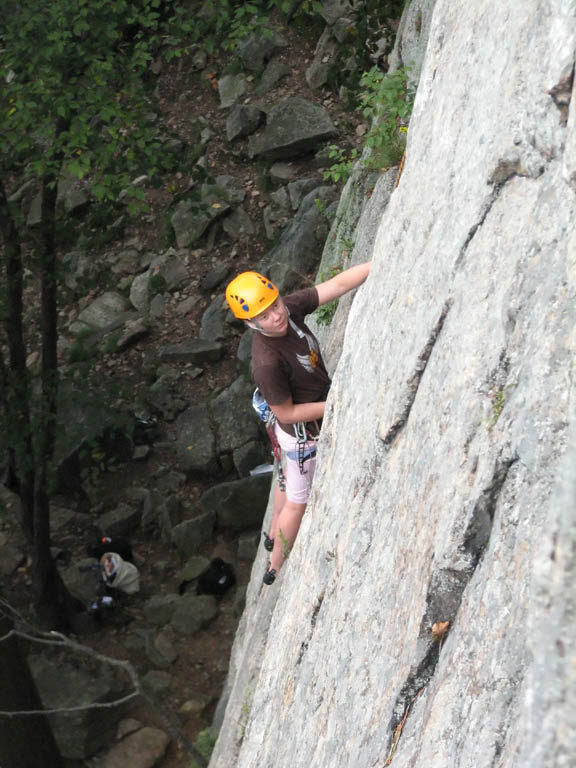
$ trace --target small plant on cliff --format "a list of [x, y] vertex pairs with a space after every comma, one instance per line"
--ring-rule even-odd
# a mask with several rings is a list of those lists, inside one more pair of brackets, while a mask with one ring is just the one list
[[391, 73], [384, 74], [375, 66], [361, 77], [360, 109], [364, 117], [372, 121], [364, 144], [374, 150], [368, 163], [369, 167], [380, 167], [384, 165], [394, 165], [399, 162], [404, 149], [406, 132], [414, 101], [414, 91], [409, 82], [409, 68], [400, 68]]
[[[338, 305], [338, 299], [336, 299], [318, 307], [314, 313], [318, 324], [327, 326], [331, 324]], [[324, 271], [320, 274], [320, 282], [330, 279], [338, 274], [342, 271], [342, 266], [338, 265], [334, 265], [331, 269]]]
[[492, 416], [487, 427], [492, 428], [496, 424], [502, 412], [506, 402], [507, 392], [510, 387], [503, 387], [495, 392], [492, 397]]
[[329, 158], [335, 161], [328, 170], [323, 173], [324, 179], [337, 183], [341, 181], [346, 182], [351, 175], [354, 163], [358, 156], [358, 150], [354, 148], [348, 154], [345, 149], [340, 148], [336, 145], [330, 145], [329, 150]]
[[288, 539], [286, 538], [281, 529], [279, 528], [278, 533], [281, 544], [281, 551], [283, 559], [285, 559], [289, 556], [291, 549]]
[[[212, 728], [207, 728], [201, 731], [200, 731], [194, 743], [195, 748], [206, 761], [209, 761], [217, 739], [217, 735]], [[197, 759], [193, 759], [187, 768], [201, 768], [201, 765]]]
[[[366, 135], [364, 146], [372, 150], [364, 165], [368, 168], [387, 168], [399, 164], [405, 145], [405, 136], [414, 101], [414, 91], [409, 82], [409, 68], [400, 68], [394, 72], [385, 74], [375, 66], [361, 76], [358, 110], [372, 123]], [[359, 153], [357, 149], [353, 149], [349, 152], [335, 145], [330, 145], [329, 157], [337, 161], [324, 173], [324, 179], [336, 182], [345, 182], [350, 176]]]

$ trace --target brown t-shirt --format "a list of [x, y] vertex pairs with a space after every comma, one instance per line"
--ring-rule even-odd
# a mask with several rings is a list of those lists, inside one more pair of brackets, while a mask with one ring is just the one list
[[[281, 404], [291, 397], [294, 404], [325, 401], [331, 382], [321, 356], [318, 341], [304, 322], [304, 318], [318, 307], [318, 294], [316, 288], [308, 288], [291, 294], [284, 298], [284, 302], [290, 314], [290, 318], [301, 331], [301, 337], [289, 323], [286, 335], [279, 337], [270, 337], [258, 332], [254, 333], [252, 343], [252, 374], [255, 383], [268, 403], [272, 405]], [[279, 422], [282, 429], [293, 436], [293, 425]], [[316, 430], [310, 428], [313, 435]]]

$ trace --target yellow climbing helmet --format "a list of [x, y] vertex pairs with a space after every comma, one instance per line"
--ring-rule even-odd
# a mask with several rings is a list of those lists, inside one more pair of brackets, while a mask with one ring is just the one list
[[226, 289], [226, 299], [235, 317], [242, 319], [251, 319], [255, 317], [273, 304], [279, 296], [279, 292], [275, 285], [264, 276], [256, 272], [248, 271], [240, 274], [229, 283]]

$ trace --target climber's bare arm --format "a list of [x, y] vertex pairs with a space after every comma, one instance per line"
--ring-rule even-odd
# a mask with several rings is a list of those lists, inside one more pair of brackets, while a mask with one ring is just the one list
[[278, 405], [270, 405], [271, 410], [280, 422], [287, 424], [291, 424], [299, 422], [307, 422], [317, 420], [323, 418], [325, 407], [325, 401], [309, 403], [294, 404], [291, 398], [282, 403]]
[[332, 278], [316, 286], [318, 293], [319, 301], [319, 305], [321, 305], [338, 298], [361, 285], [366, 279], [370, 271], [371, 262], [365, 262], [365, 263], [354, 266], [338, 274]]

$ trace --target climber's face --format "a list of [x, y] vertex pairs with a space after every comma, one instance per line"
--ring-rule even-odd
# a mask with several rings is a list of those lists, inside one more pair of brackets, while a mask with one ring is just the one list
[[286, 335], [288, 328], [288, 314], [282, 298], [278, 297], [276, 301], [269, 307], [250, 321], [247, 324], [256, 329], [269, 336], [282, 336]]

